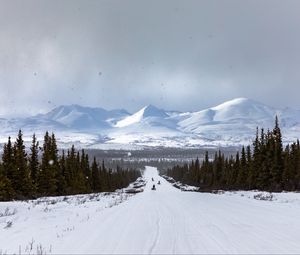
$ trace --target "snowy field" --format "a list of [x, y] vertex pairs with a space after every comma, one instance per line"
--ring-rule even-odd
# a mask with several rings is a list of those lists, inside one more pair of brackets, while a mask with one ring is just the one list
[[[95, 254], [103, 253], [108, 254], [173, 254], [213, 253], [246, 254], [252, 253], [267, 254], [300, 253], [300, 193], [287, 193], [229, 192], [214, 194], [181, 191], [175, 188], [163, 178], [159, 177], [156, 168], [147, 167], [145, 173], [147, 183], [144, 192], [134, 195], [118, 192], [107, 194], [101, 194], [41, 199], [28, 202], [0, 202], [0, 254], [18, 253], [27, 254], [56, 254], [60, 253]], [[157, 186], [156, 192], [151, 190], [153, 183]], [[161, 185], [157, 185], [157, 181], [161, 181]], [[152, 176], [156, 182], [151, 180]]]

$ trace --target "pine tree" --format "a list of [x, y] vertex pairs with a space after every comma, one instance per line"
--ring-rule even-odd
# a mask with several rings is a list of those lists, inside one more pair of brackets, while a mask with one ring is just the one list
[[294, 169], [295, 173], [295, 177], [293, 182], [294, 184], [295, 190], [300, 190], [300, 144], [298, 139], [297, 138], [296, 147], [296, 151], [295, 155], [297, 164], [295, 164], [295, 171]]
[[261, 147], [259, 139], [258, 131], [258, 127], [257, 126], [256, 132], [256, 136], [255, 140], [253, 144], [253, 154], [252, 167], [250, 170], [248, 177], [248, 185], [250, 189], [256, 189], [258, 186], [257, 180], [259, 171], [258, 171], [261, 167], [262, 166], [261, 155]]
[[76, 192], [76, 177], [77, 179], [76, 173], [77, 175], [76, 170], [77, 166], [76, 165], [76, 156], [77, 156], [74, 145], [73, 144], [70, 151], [68, 151], [66, 161], [66, 174], [67, 188], [67, 192], [70, 194], [75, 194]]
[[38, 190], [40, 194], [44, 196], [49, 195], [55, 195], [57, 190], [57, 185], [56, 174], [53, 170], [53, 166], [54, 162], [53, 158], [53, 153], [54, 145], [52, 144], [52, 140], [47, 131], [44, 137], [42, 160], [40, 168], [39, 176], [38, 181]]
[[241, 165], [240, 163], [240, 159], [239, 152], [236, 153], [236, 158], [233, 164], [233, 169], [231, 182], [233, 187], [237, 187], [237, 181], [238, 173], [240, 169]]
[[33, 190], [34, 190], [33, 185], [28, 167], [27, 159], [27, 155], [25, 151], [25, 147], [24, 142], [22, 137], [23, 135], [21, 130], [19, 130], [18, 136], [15, 143], [14, 148], [15, 168], [16, 166], [18, 174], [17, 183], [17, 187], [16, 191], [19, 195], [24, 197], [28, 197], [32, 196]]
[[63, 176], [60, 168], [58, 152], [56, 138], [54, 133], [52, 133], [51, 136], [50, 141], [50, 145], [49, 152], [50, 156], [49, 167], [51, 172], [53, 173], [55, 181], [56, 191], [53, 193], [61, 195], [64, 193], [64, 185], [65, 181], [64, 180], [64, 176]]
[[76, 193], [85, 193], [87, 189], [86, 188], [85, 183], [86, 185], [86, 180], [85, 178], [83, 169], [81, 167], [80, 156], [79, 152], [77, 152], [76, 161], [76, 169], [75, 167], [76, 175], [76, 183], [75, 185]]
[[8, 201], [14, 199], [16, 196], [14, 189], [13, 190], [10, 180], [5, 176], [1, 176], [0, 174], [0, 201]]
[[271, 150], [270, 148], [270, 144], [268, 140], [269, 132], [265, 136], [264, 129], [261, 129], [261, 134], [259, 146], [260, 146], [259, 151], [260, 164], [256, 184], [257, 182], [257, 188], [261, 190], [265, 190], [269, 188], [270, 184], [270, 166], [271, 158], [270, 154]]
[[247, 177], [247, 163], [246, 154], [244, 146], [243, 145], [241, 155], [240, 168], [238, 172], [237, 181], [237, 187], [242, 189], [245, 188], [246, 181]]
[[14, 199], [16, 195], [11, 183], [11, 182], [6, 176], [4, 172], [3, 165], [0, 165], [0, 201], [8, 201]]
[[94, 192], [98, 192], [102, 191], [102, 189], [100, 181], [100, 176], [97, 161], [96, 163], [96, 158], [94, 157], [91, 170], [92, 170], [92, 189]]
[[284, 154], [284, 169], [282, 178], [283, 186], [285, 190], [292, 190], [292, 183], [291, 185], [292, 179], [292, 169], [293, 167], [291, 158], [293, 157], [292, 154], [294, 154], [290, 152], [290, 147], [291, 146], [287, 145]]
[[282, 184], [283, 164], [283, 151], [282, 140], [281, 131], [279, 127], [278, 119], [277, 115], [275, 121], [275, 126], [273, 131], [274, 139], [274, 157], [273, 166], [271, 170], [271, 176], [272, 190], [278, 190], [278, 191], [282, 189]]
[[84, 175], [86, 191], [89, 192], [91, 191], [91, 173], [90, 169], [89, 162], [88, 154], [85, 154], [85, 152], [82, 148], [81, 157], [81, 168]]
[[247, 159], [247, 174], [246, 178], [245, 182], [246, 180], [246, 185], [247, 189], [251, 189], [253, 188], [249, 182], [249, 180], [253, 174], [253, 166], [252, 161], [253, 163], [252, 159], [251, 148], [248, 144], [246, 152], [247, 151], [246, 155]]
[[29, 159], [29, 168], [30, 174], [32, 181], [33, 185], [34, 193], [36, 193], [38, 178], [39, 164], [38, 153], [39, 147], [38, 149], [39, 144], [36, 138], [35, 133], [32, 138], [32, 142], [30, 150], [31, 152]]
[[18, 179], [19, 179], [18, 175], [18, 171], [15, 165], [15, 160], [13, 147], [11, 141], [11, 137], [8, 137], [8, 141], [7, 144], [4, 144], [3, 152], [2, 157], [2, 163], [4, 171], [4, 175], [10, 180], [12, 187], [15, 191], [18, 190]]
[[58, 165], [57, 180], [57, 194], [60, 195], [67, 194], [67, 187], [66, 174], [66, 170], [65, 153], [63, 149], [62, 154], [62, 155], [58, 161]]

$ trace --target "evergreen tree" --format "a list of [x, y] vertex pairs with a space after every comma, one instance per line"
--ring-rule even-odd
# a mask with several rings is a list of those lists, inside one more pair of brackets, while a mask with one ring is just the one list
[[298, 190], [300, 190], [300, 144], [298, 138], [296, 144], [296, 149], [294, 155], [295, 153], [295, 158], [294, 173], [295, 176], [293, 181], [295, 189]]
[[274, 139], [274, 157], [273, 166], [271, 170], [271, 177], [272, 189], [274, 190], [278, 190], [278, 191], [282, 189], [282, 184], [283, 164], [283, 154], [282, 137], [280, 128], [279, 127], [278, 118], [276, 115], [275, 126], [273, 131]]
[[31, 152], [29, 159], [29, 167], [30, 175], [32, 180], [33, 186], [34, 191], [36, 192], [38, 179], [39, 163], [38, 154], [39, 147], [38, 149], [39, 144], [36, 138], [35, 133], [32, 138], [32, 142], [30, 150]]
[[51, 137], [50, 137], [48, 132], [47, 131], [44, 137], [42, 160], [38, 179], [38, 190], [40, 194], [44, 196], [51, 195], [56, 195], [57, 188], [57, 184], [56, 173], [53, 169], [54, 162], [53, 155], [55, 149], [55, 145], [53, 145]]
[[80, 156], [79, 152], [77, 152], [76, 161], [76, 171], [75, 188], [75, 192], [78, 193], [83, 193], [87, 192], [86, 185], [85, 187], [86, 182], [86, 178], [85, 178], [83, 169], [82, 169], [80, 160]]
[[258, 170], [259, 169], [260, 169], [262, 165], [261, 156], [261, 147], [259, 139], [258, 131], [258, 127], [256, 131], [256, 136], [255, 140], [253, 144], [253, 152], [252, 167], [250, 170], [248, 177], [248, 184], [250, 189], [256, 189], [257, 187]]
[[90, 192], [91, 190], [91, 172], [89, 162], [89, 158], [87, 153], [86, 155], [84, 149], [82, 149], [81, 156], [81, 168], [84, 176], [85, 182], [85, 187], [87, 192]]
[[62, 155], [58, 162], [58, 169], [57, 186], [57, 191], [58, 195], [62, 195], [67, 193], [66, 190], [67, 183], [66, 182], [66, 170], [65, 153], [63, 149], [62, 154]]
[[247, 178], [247, 161], [246, 154], [244, 146], [243, 145], [241, 155], [240, 168], [238, 172], [237, 181], [237, 187], [242, 189], [246, 187], [245, 186]]
[[15, 189], [17, 193], [18, 194], [24, 197], [31, 197], [34, 189], [30, 174], [28, 167], [27, 159], [27, 155], [25, 151], [25, 147], [24, 142], [22, 137], [23, 135], [21, 130], [19, 130], [18, 136], [15, 143], [14, 148], [14, 154], [15, 166], [17, 170], [18, 174], [17, 179], [17, 186]]
[[251, 148], [248, 144], [247, 149], [247, 157], [246, 155], [247, 159], [247, 176], [245, 182], [246, 180], [246, 185], [247, 189], [251, 189], [254, 187], [252, 187], [250, 182], [249, 181], [253, 175], [253, 166], [252, 161], [253, 163], [252, 159]]
[[8, 201], [14, 199], [16, 196], [16, 194], [13, 188], [12, 187], [10, 180], [5, 176], [3, 175], [1, 176], [0, 174], [0, 201]]
[[96, 163], [96, 158], [94, 157], [92, 165], [92, 189], [94, 192], [98, 192], [102, 191], [102, 189], [100, 181], [100, 175], [97, 162]]
[[291, 158], [293, 153], [290, 152], [290, 147], [291, 146], [287, 145], [284, 154], [284, 170], [282, 178], [283, 186], [285, 190], [292, 190], [292, 169], [293, 167], [291, 162], [292, 160]]
[[18, 182], [19, 178], [18, 175], [18, 171], [15, 165], [15, 157], [13, 147], [11, 141], [11, 137], [8, 137], [8, 141], [7, 144], [4, 144], [3, 152], [2, 157], [2, 163], [4, 171], [4, 175], [10, 180], [12, 187], [15, 191], [18, 190]]
[[259, 169], [259, 170], [256, 183], [256, 187], [261, 190], [265, 190], [269, 188], [270, 174], [270, 166], [271, 156], [267, 153], [270, 152], [270, 145], [269, 141], [268, 143], [269, 131], [267, 136], [265, 135], [264, 130], [265, 129], [261, 129], [261, 136], [259, 146], [260, 146], [259, 153], [260, 165], [258, 165]]

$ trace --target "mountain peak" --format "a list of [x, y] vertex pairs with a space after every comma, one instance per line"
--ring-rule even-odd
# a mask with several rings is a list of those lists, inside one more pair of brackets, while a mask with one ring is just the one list
[[49, 120], [54, 121], [68, 128], [72, 128], [80, 130], [83, 129], [100, 129], [109, 128], [111, 125], [111, 123], [114, 123], [125, 117], [129, 115], [126, 111], [122, 110], [114, 110], [108, 111], [102, 108], [98, 107], [91, 107], [83, 106], [76, 104], [69, 105], [62, 105], [55, 108], [49, 112], [38, 117]]
[[144, 119], [149, 118], [164, 118], [168, 117], [167, 113], [163, 110], [158, 108], [153, 105], [150, 104], [144, 107], [140, 110], [132, 115], [127, 117], [116, 124], [116, 127], [124, 127], [140, 122]]
[[246, 120], [255, 119], [266, 119], [273, 118], [275, 113], [275, 109], [257, 101], [247, 98], [242, 97], [240, 98], [236, 98], [232, 100], [223, 103], [210, 109], [214, 112], [214, 120], [219, 121], [229, 120], [236, 119], [248, 119]]
[[227, 101], [212, 108], [210, 109], [217, 110], [222, 110], [222, 109], [235, 106], [246, 105], [260, 104], [260, 105], [262, 104], [251, 99], [243, 97], [238, 97], [240, 98], [235, 98], [231, 100]]
[[139, 113], [144, 117], [166, 117], [168, 116], [164, 110], [162, 109], [160, 109], [153, 105], [150, 104], [146, 106], [139, 111], [138, 110], [137, 114]]

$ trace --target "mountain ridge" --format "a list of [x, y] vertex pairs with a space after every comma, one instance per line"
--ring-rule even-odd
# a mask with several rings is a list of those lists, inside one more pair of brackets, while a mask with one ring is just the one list
[[[278, 109], [248, 98], [236, 98], [212, 107], [197, 111], [189, 112], [166, 111], [150, 104], [131, 114], [123, 109], [108, 110], [98, 107], [89, 107], [77, 105], [61, 105], [46, 113], [24, 118], [7, 119], [1, 118], [0, 125], [2, 135], [14, 132], [21, 128], [25, 133], [34, 132], [41, 133], [50, 129], [62, 136], [61, 141], [73, 142], [70, 137], [76, 137], [77, 142], [87, 146], [102, 146], [106, 144], [115, 145], [121, 144], [129, 147], [134, 145], [143, 146], [192, 147], [208, 145], [219, 146], [229, 146], [249, 143], [254, 136], [256, 127], [273, 128], [275, 116], [278, 115], [283, 131], [285, 142], [296, 138], [300, 132], [300, 111], [288, 108]], [[83, 137], [75, 135], [80, 133]]]

